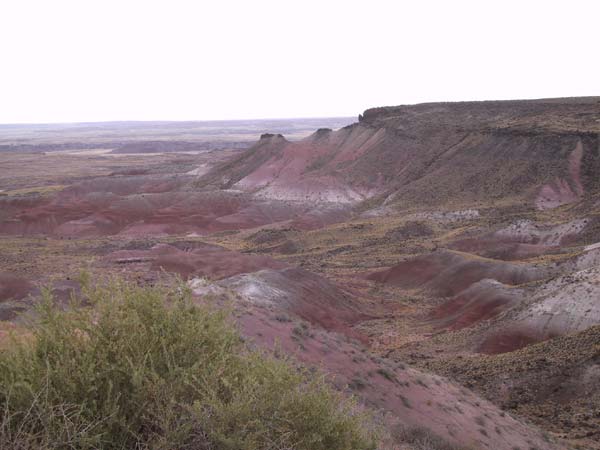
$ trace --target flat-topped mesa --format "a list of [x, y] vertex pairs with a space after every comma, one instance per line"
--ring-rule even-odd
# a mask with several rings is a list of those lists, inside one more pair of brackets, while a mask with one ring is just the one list
[[276, 133], [278, 134], [268, 133], [263, 133], [262, 135], [261, 133], [260, 139], [261, 141], [268, 140], [280, 140], [287, 141], [287, 140], [282, 134]]
[[508, 129], [532, 132], [561, 132], [600, 133], [600, 97], [583, 97], [579, 98], [568, 98], [524, 100], [478, 101], [426, 103], [411, 105], [389, 106], [366, 109], [359, 117], [359, 122], [366, 126], [383, 126], [402, 129], [445, 128], [457, 128], [465, 130], [497, 130]]
[[553, 208], [600, 194], [597, 174], [600, 169], [600, 97], [582, 98], [444, 103], [433, 103], [366, 109], [359, 122], [334, 131], [323, 127], [305, 139], [289, 141], [279, 134], [263, 134], [258, 142], [236, 158], [216, 167], [199, 181], [199, 185], [216, 184], [226, 189], [236, 189], [271, 199], [313, 203], [317, 202], [350, 205], [372, 198], [386, 207], [439, 206], [452, 201], [465, 207], [492, 199], [505, 199], [541, 209]]

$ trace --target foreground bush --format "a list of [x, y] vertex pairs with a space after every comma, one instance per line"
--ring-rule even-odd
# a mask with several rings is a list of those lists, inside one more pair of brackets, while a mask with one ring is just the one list
[[315, 378], [285, 362], [247, 349], [224, 311], [208, 306], [194, 306], [186, 289], [141, 288], [116, 281], [104, 287], [87, 288], [85, 292], [91, 306], [71, 308], [67, 313], [55, 307], [47, 296], [40, 308], [29, 338], [16, 341], [0, 354], [0, 405], [2, 409], [0, 449], [223, 449], [324, 450], [373, 448], [371, 437], [355, 404], [331, 389], [320, 376]]

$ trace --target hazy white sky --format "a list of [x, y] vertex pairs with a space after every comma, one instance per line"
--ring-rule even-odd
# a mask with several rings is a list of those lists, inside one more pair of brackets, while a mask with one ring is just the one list
[[402, 1], [254, 0], [239, 1], [119, 0], [0, 0], [0, 123], [123, 120], [165, 120], [300, 117], [356, 115], [367, 107], [444, 100], [497, 99], [600, 95], [600, 2], [593, 0]]

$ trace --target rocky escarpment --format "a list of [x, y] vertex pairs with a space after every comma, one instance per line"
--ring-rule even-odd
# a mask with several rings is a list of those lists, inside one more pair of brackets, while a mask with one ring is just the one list
[[359, 117], [359, 123], [380, 126], [387, 126], [397, 129], [409, 128], [414, 130], [420, 128], [454, 128], [466, 131], [497, 131], [502, 130], [520, 131], [525, 134], [535, 134], [543, 132], [586, 132], [597, 133], [600, 128], [599, 116], [600, 97], [578, 97], [574, 98], [562, 98], [527, 100], [447, 102], [410, 105], [379, 107], [368, 109]]
[[590, 98], [450, 103], [437, 103], [368, 109], [360, 118], [359, 122], [336, 131], [323, 129], [300, 141], [288, 142], [282, 136], [266, 135], [242, 156], [216, 169], [199, 182], [202, 187], [219, 181], [222, 187], [240, 189], [268, 198], [302, 201], [337, 202], [355, 204], [371, 198], [370, 205], [402, 206], [439, 205], [451, 202], [466, 204], [492, 200], [522, 200], [542, 210], [577, 201], [600, 189], [597, 175], [600, 170], [600, 98]]
[[397, 147], [386, 152], [387, 160], [391, 162], [397, 149], [408, 149], [414, 153], [405, 167], [395, 167], [401, 179], [400, 185], [391, 186], [392, 193], [387, 203], [442, 203], [447, 200], [480, 201], [513, 198], [526, 199], [540, 209], [551, 208], [580, 200], [589, 193], [598, 191], [600, 112], [600, 99], [596, 98], [542, 100], [438, 103], [409, 106], [374, 108], [365, 111], [360, 122], [361, 126], [392, 131], [396, 136]]

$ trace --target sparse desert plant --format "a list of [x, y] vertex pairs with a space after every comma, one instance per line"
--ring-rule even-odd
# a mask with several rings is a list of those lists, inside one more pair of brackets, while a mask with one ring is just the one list
[[276, 314], [274, 317], [276, 321], [283, 322], [291, 322], [292, 320], [287, 314], [281, 313], [280, 314]]
[[13, 344], [0, 352], [0, 448], [20, 450], [89, 449], [209, 449], [220, 450], [280, 448], [336, 450], [374, 448], [373, 426], [354, 401], [331, 388], [324, 377], [295, 366], [288, 360], [275, 358], [246, 347], [229, 318], [228, 312], [206, 304], [198, 306], [192, 303], [189, 290], [184, 286], [143, 288], [116, 280], [101, 286], [84, 287], [88, 306], [79, 305], [66, 311], [58, 309], [47, 294], [37, 310], [37, 316], [26, 339], [15, 339]]
[[365, 388], [366, 388], [368, 383], [361, 377], [357, 376], [353, 378], [352, 379], [349, 384], [350, 389], [355, 390], [361, 390]]
[[403, 406], [409, 409], [412, 409], [412, 405], [407, 397], [404, 396], [400, 394], [399, 397], [403, 404]]
[[300, 322], [300, 324], [295, 326], [292, 330], [292, 337], [297, 339], [306, 338], [310, 338], [314, 337], [313, 333], [310, 330], [309, 326], [304, 322]]
[[385, 378], [390, 381], [394, 382], [396, 381], [396, 377], [395, 376], [391, 371], [387, 369], [382, 367], [382, 368], [377, 369], [377, 373], [378, 373]]
[[421, 378], [417, 378], [416, 380], [416, 384], [417, 384], [425, 388], [428, 388], [428, 386]]
[[427, 429], [423, 427], [409, 427], [398, 425], [392, 428], [392, 436], [395, 441], [400, 444], [405, 443], [411, 444], [413, 450], [469, 450], [465, 448], [451, 443]]

